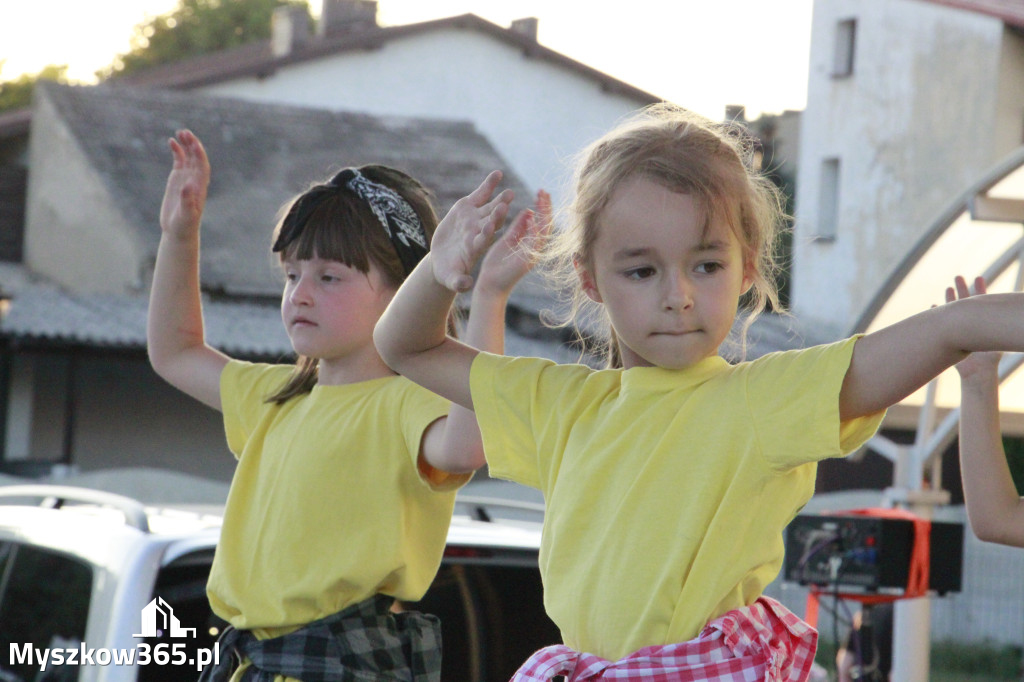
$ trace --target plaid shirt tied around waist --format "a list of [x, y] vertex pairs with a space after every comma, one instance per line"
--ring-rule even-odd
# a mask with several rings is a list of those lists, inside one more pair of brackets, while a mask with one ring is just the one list
[[199, 682], [227, 682], [236, 667], [244, 661], [251, 663], [242, 676], [243, 682], [271, 682], [279, 675], [309, 682], [440, 682], [441, 640], [440, 622], [435, 616], [414, 612], [390, 613], [393, 597], [375, 596], [280, 637], [259, 640], [250, 631], [227, 628], [218, 641], [221, 655], [219, 665], [206, 667]]
[[511, 682], [546, 682], [557, 675], [565, 676], [567, 682], [626, 680], [652, 682], [804, 682], [810, 675], [817, 643], [817, 631], [776, 601], [762, 596], [752, 605], [731, 611], [708, 623], [696, 639], [676, 644], [645, 647], [617, 661], [609, 661], [595, 655], [577, 652], [564, 645], [545, 647], [529, 658], [514, 675]]

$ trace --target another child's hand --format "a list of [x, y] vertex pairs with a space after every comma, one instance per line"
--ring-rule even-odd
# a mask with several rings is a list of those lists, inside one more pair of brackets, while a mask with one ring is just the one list
[[536, 262], [536, 254], [543, 246], [550, 234], [552, 227], [551, 199], [547, 192], [541, 189], [538, 193], [534, 210], [525, 209], [517, 215], [510, 227], [490, 248], [483, 260], [475, 289], [501, 296], [507, 296], [518, 282], [533, 268]]
[[471, 195], [458, 200], [436, 229], [431, 244], [431, 260], [434, 277], [442, 286], [457, 292], [469, 290], [473, 284], [472, 270], [477, 261], [486, 251], [490, 245], [495, 233], [504, 221], [515, 193], [510, 190], [505, 190], [496, 196], [492, 196], [502, 177], [501, 171], [493, 171]]
[[[975, 378], [988, 380], [997, 374], [1001, 353], [997, 352], [976, 352], [970, 354], [963, 360], [956, 364], [956, 368], [962, 380], [967, 380]], [[972, 295], [964, 278], [958, 275], [955, 279], [955, 287], [947, 287], [945, 296], [947, 303], [967, 298]], [[975, 294], [987, 294], [986, 284], [983, 277], [977, 277], [974, 282]]]
[[210, 177], [210, 167], [206, 153], [200, 141], [191, 131], [181, 130], [168, 142], [173, 156], [173, 166], [168, 178], [160, 214], [161, 229], [166, 233], [176, 236], [186, 236], [198, 230], [205, 204]]

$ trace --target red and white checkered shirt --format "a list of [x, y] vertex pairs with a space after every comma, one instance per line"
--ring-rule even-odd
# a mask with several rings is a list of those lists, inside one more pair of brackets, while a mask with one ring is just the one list
[[696, 639], [676, 644], [645, 647], [617, 661], [609, 661], [595, 655], [577, 652], [564, 645], [545, 647], [529, 658], [514, 675], [511, 682], [546, 682], [555, 676], [565, 675], [567, 682], [606, 680], [629, 680], [645, 682], [803, 682], [809, 678], [817, 644], [817, 631], [775, 600], [762, 596], [752, 605], [731, 611], [707, 624]]

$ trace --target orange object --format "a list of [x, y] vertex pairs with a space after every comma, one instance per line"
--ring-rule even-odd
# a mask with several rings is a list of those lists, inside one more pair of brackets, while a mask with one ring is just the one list
[[[927, 593], [929, 585], [931, 521], [904, 510], [883, 508], [867, 508], [840, 512], [835, 515], [854, 515], [909, 520], [914, 524], [914, 544], [911, 555], [907, 586], [902, 595], [827, 592], [841, 598], [866, 604], [874, 604], [921, 597]], [[811, 626], [816, 627], [818, 618], [820, 589], [812, 585], [808, 596], [805, 619]]]

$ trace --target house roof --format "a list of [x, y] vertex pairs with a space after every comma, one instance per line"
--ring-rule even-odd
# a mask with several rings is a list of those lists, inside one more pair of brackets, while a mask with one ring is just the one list
[[[12, 300], [9, 312], [0, 323], [0, 333], [18, 345], [44, 345], [81, 346], [120, 350], [140, 350], [146, 347], [146, 323], [148, 300], [146, 295], [121, 295], [73, 294], [51, 286], [38, 284], [22, 288]], [[204, 303], [204, 316], [208, 342], [230, 354], [249, 357], [274, 357], [291, 354], [291, 348], [276, 305], [253, 302], [220, 302], [207, 299]]]
[[[146, 346], [146, 323], [148, 298], [145, 294], [125, 295], [74, 294], [50, 285], [37, 283], [23, 286], [12, 299], [9, 312], [0, 319], [0, 335], [16, 347], [72, 346], [123, 351], [143, 351]], [[281, 320], [279, 305], [275, 302], [217, 300], [204, 296], [203, 307], [207, 342], [234, 357], [272, 360], [293, 358], [293, 351]], [[563, 343], [553, 333], [539, 334], [529, 327], [521, 331], [515, 323], [506, 329], [506, 353], [518, 356], [545, 357], [560, 362], [574, 362], [579, 355]]]
[[[515, 189], [523, 205], [530, 199], [525, 186], [469, 122], [356, 114], [248, 102], [173, 91], [122, 86], [80, 87], [45, 83], [39, 91], [73, 137], [91, 171], [97, 173], [118, 209], [155, 249], [159, 238], [157, 214], [171, 160], [165, 141], [178, 128], [189, 127], [203, 139], [214, 168], [203, 225], [202, 272], [208, 340], [214, 346], [241, 357], [273, 359], [291, 355], [291, 347], [280, 320], [278, 301], [282, 284], [269, 255], [270, 231], [282, 202], [342, 166], [378, 162], [402, 168], [434, 189], [439, 214], [444, 214], [457, 199], [469, 193], [492, 168], [506, 168], [504, 185]], [[0, 323], [0, 335], [14, 346], [74, 346], [118, 350], [144, 350], [147, 293], [83, 294], [60, 289], [37, 275], [25, 274], [1, 293], [9, 295], [9, 310]], [[509, 353], [572, 361], [577, 357], [553, 332], [540, 332], [527, 323], [548, 300], [532, 273], [513, 294], [511, 307], [525, 313], [523, 334], [511, 323], [506, 347]]]
[[20, 108], [0, 113], [0, 139], [22, 136], [28, 134], [30, 127], [31, 117], [32, 111], [31, 107]]
[[[604, 91], [638, 99], [638, 105], [660, 102], [661, 98], [540, 44], [532, 37], [510, 28], [502, 27], [473, 14], [465, 14], [451, 17], [409, 24], [383, 27], [372, 25], [349, 31], [313, 37], [306, 44], [296, 46], [288, 55], [274, 56], [270, 40], [257, 41], [233, 48], [157, 66], [114, 78], [110, 83], [126, 86], [140, 86], [179, 90], [186, 90], [246, 77], [265, 77], [284, 67], [320, 59], [334, 55], [376, 49], [389, 42], [438, 30], [455, 29], [477, 31], [520, 49], [524, 56], [560, 66], [597, 83]], [[28, 133], [33, 109], [27, 107], [0, 114], [0, 139], [22, 136]]]
[[1019, 28], [1024, 28], [1024, 3], [1019, 0], [924, 0], [932, 3], [966, 10], [988, 15], [1001, 20], [1007, 24]]
[[280, 68], [349, 52], [360, 52], [379, 48], [389, 42], [434, 31], [453, 29], [477, 31], [521, 50], [525, 57], [544, 61], [560, 66], [598, 83], [605, 91], [635, 98], [642, 103], [657, 103], [660, 98], [539, 44], [534, 37], [512, 29], [502, 27], [473, 14], [465, 14], [451, 17], [409, 24], [385, 27], [370, 25], [324, 36], [311, 37], [307, 43], [295, 46], [291, 52], [282, 56], [274, 56], [270, 40], [258, 41], [231, 49], [159, 66], [118, 77], [117, 81], [127, 84], [179, 89], [195, 88], [245, 77], [267, 77]]
[[281, 205], [313, 183], [324, 180], [343, 166], [381, 163], [400, 168], [433, 190], [439, 215], [443, 215], [457, 199], [471, 192], [493, 168], [505, 170], [503, 185], [517, 191], [517, 205], [526, 205], [530, 195], [522, 181], [470, 122], [371, 115], [259, 103], [164, 90], [115, 86], [76, 87], [48, 83], [39, 85], [87, 158], [87, 162], [103, 181], [113, 204], [138, 232], [154, 256], [159, 239], [158, 211], [171, 161], [166, 141], [178, 128], [190, 128], [202, 139], [211, 161], [212, 176], [203, 223], [202, 271], [205, 290], [247, 296], [279, 296], [281, 282], [269, 254], [270, 235]]

